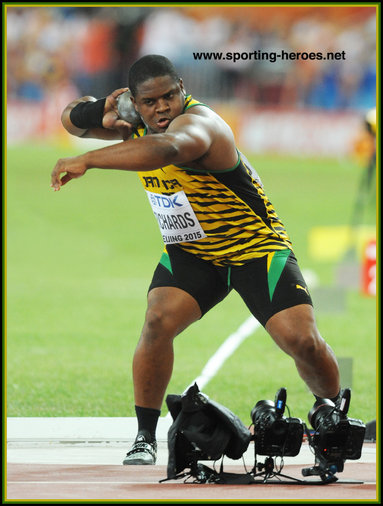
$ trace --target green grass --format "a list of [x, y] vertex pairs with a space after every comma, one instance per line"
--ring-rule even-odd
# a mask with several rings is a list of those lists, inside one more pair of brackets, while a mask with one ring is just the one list
[[[145, 195], [135, 174], [91, 170], [84, 177], [70, 183], [59, 192], [53, 192], [49, 186], [50, 173], [58, 157], [75, 155], [81, 150], [39, 144], [9, 147], [7, 165], [7, 323], [7, 416], [134, 416], [131, 362], [143, 321], [147, 288], [162, 251], [160, 235]], [[307, 235], [313, 225], [340, 225], [349, 223], [361, 170], [348, 161], [271, 157], [252, 157], [269, 196], [289, 231], [301, 268], [315, 270], [322, 285], [334, 285], [334, 263], [314, 261], [308, 254]], [[291, 414], [305, 419], [312, 404], [312, 396], [298, 376], [292, 360], [278, 349], [263, 329], [258, 329], [227, 361], [217, 375], [204, 389], [210, 397], [230, 408], [248, 424], [251, 407], [260, 399], [273, 399], [277, 388], [286, 386]], [[317, 313], [320, 331], [339, 357], [353, 357], [353, 397], [350, 413], [367, 421], [376, 417], [376, 315], [375, 298], [364, 297], [354, 290], [347, 293], [346, 310], [340, 313]], [[219, 346], [249, 315], [245, 305], [233, 292], [224, 302], [178, 337], [175, 343], [176, 362], [168, 393], [180, 393], [196, 377]], [[369, 224], [374, 222], [374, 208], [370, 205], [368, 213]]]

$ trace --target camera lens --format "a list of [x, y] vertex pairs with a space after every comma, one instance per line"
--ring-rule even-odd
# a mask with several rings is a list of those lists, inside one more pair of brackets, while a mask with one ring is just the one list
[[335, 404], [331, 400], [327, 399], [323, 399], [316, 401], [313, 407], [308, 414], [308, 419], [312, 427], [316, 430], [321, 423], [335, 408]]
[[258, 419], [262, 416], [262, 417], [271, 412], [275, 410], [275, 406], [273, 402], [269, 400], [260, 400], [262, 401], [258, 401], [254, 407], [251, 412], [251, 418], [254, 424], [255, 424]]

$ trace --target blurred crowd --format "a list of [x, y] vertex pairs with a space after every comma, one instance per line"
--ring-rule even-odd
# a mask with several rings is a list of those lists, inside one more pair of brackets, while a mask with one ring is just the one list
[[[232, 11], [217, 6], [205, 11], [203, 6], [193, 9], [178, 7], [43, 7], [7, 7], [7, 98], [36, 102], [58, 93], [104, 96], [112, 90], [126, 85], [128, 70], [133, 61], [145, 54], [153, 53], [166, 55], [174, 62], [184, 80], [187, 91], [200, 99], [234, 100], [269, 106], [310, 107], [332, 110], [365, 110], [375, 106], [376, 66], [376, 16], [373, 8], [351, 9], [349, 18], [341, 14], [330, 16], [320, 8], [307, 10], [301, 9], [295, 16], [283, 17], [279, 8], [237, 7]], [[281, 51], [345, 52], [345, 59], [333, 61], [277, 61], [273, 63], [266, 60], [212, 61], [194, 60], [193, 53], [198, 51], [249, 52], [259, 50], [264, 52]]]

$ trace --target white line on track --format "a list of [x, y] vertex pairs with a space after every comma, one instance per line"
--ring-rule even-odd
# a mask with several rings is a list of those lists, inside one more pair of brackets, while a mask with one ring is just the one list
[[85, 481], [67, 481], [64, 479], [60, 481], [26, 481], [28, 480], [20, 481], [8, 481], [7, 484], [15, 484], [42, 485], [87, 485], [94, 484], [95, 486], [116, 484], [119, 485], [145, 485], [158, 484], [158, 481], [149, 482], [141, 481], [130, 481], [126, 480], [122, 481], [111, 481], [107, 480], [103, 481], [98, 480], [96, 481], [91, 480]]
[[200, 389], [204, 388], [209, 381], [213, 378], [226, 360], [231, 356], [244, 340], [252, 334], [261, 324], [251, 315], [233, 334], [230, 334], [224, 342], [209, 360], [206, 364], [201, 373], [185, 390], [185, 391], [196, 382]]
[[[231, 356], [244, 340], [252, 334], [261, 324], [251, 315], [235, 332], [228, 336], [221, 346], [217, 350], [214, 354], [208, 361], [199, 376], [190, 383], [184, 392], [186, 392], [189, 387], [197, 383], [199, 389], [202, 390], [206, 385], [217, 373], [227, 359]], [[167, 418], [171, 417], [170, 412], [166, 416]]]

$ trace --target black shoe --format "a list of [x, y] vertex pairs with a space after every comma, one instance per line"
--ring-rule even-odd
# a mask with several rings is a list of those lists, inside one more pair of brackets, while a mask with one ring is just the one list
[[132, 448], [127, 454], [123, 462], [123, 465], [153, 465], [156, 463], [157, 449], [157, 445], [156, 441], [148, 443], [143, 435], [138, 435], [135, 442], [132, 447]]

